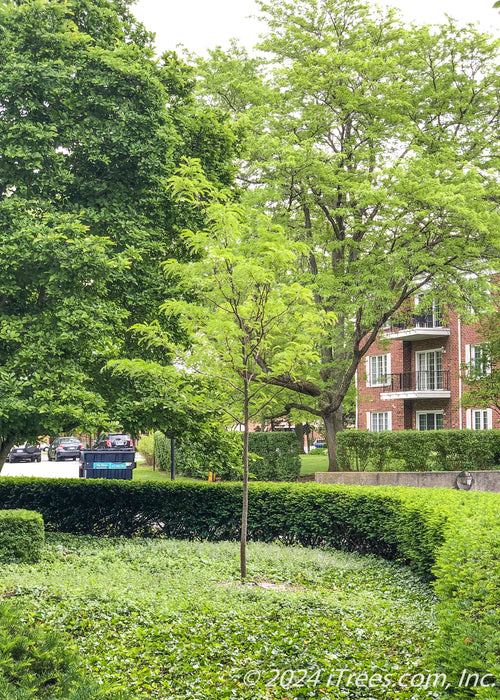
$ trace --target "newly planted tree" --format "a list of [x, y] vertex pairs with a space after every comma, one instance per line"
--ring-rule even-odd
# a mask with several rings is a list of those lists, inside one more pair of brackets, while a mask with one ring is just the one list
[[269, 30], [260, 45], [267, 59], [261, 63], [236, 49], [229, 56], [215, 50], [210, 61], [200, 61], [202, 96], [232, 113], [236, 124], [247, 137], [240, 166], [242, 186], [247, 188], [247, 200], [272, 212], [273, 220], [282, 225], [289, 239], [303, 242], [309, 251], [292, 277], [311, 289], [318, 311], [336, 310], [337, 320], [319, 342], [319, 361], [308, 377], [269, 373], [268, 382], [295, 393], [287, 408], [308, 412], [324, 421], [331, 470], [337, 470], [336, 435], [342, 424], [342, 404], [361, 362], [383, 327], [419, 293], [423, 303], [434, 301], [481, 306], [487, 281], [482, 274], [490, 259], [497, 257], [500, 228], [499, 199], [500, 111], [499, 43], [470, 27], [461, 29], [451, 21], [438, 28], [404, 26], [394, 10], [375, 10], [351, 0], [304, 0], [300, 3], [274, 0], [259, 3]]
[[184, 240], [198, 261], [185, 264], [169, 260], [166, 265], [168, 276], [182, 288], [185, 300], [168, 301], [162, 308], [167, 315], [176, 317], [190, 336], [191, 342], [181, 360], [192, 371], [218, 379], [219, 393], [216, 399], [235, 424], [243, 426], [243, 498], [241, 540], [241, 577], [247, 576], [246, 547], [249, 466], [248, 439], [251, 420], [261, 415], [264, 409], [275, 402], [283, 390], [279, 387], [269, 390], [269, 376], [294, 376], [316, 360], [316, 347], [320, 326], [327, 326], [332, 314], [322, 313], [320, 319], [314, 309], [312, 292], [291, 279], [304, 246], [286, 238], [282, 229], [267, 217], [233, 202], [228, 193], [216, 191], [206, 179], [196, 161], [186, 161], [171, 182], [176, 198], [202, 209], [206, 218], [206, 228], [201, 231], [184, 231]]

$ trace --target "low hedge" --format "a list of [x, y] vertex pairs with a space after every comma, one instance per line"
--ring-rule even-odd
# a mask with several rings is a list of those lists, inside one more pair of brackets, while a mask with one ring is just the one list
[[[449, 685], [448, 693], [455, 698], [500, 698], [500, 691], [485, 684], [500, 683], [500, 612], [498, 604], [500, 585], [500, 494], [435, 489], [258, 483], [250, 485], [248, 539], [312, 546], [325, 545], [350, 551], [375, 554], [406, 563], [424, 579], [433, 580], [439, 600], [438, 609], [439, 631], [427, 658], [429, 672], [446, 672]], [[0, 507], [8, 508], [15, 504], [36, 510], [43, 514], [47, 528], [78, 534], [156, 536], [217, 540], [239, 538], [242, 484], [186, 482], [136, 482], [93, 480], [47, 480], [3, 477], [0, 481]], [[469, 687], [458, 687], [464, 670], [472, 677]], [[479, 685], [482, 678], [486, 687], [474, 686], [476, 672]]]
[[44, 543], [44, 524], [42, 516], [37, 512], [27, 510], [13, 509], [11, 510], [0, 510], [0, 562], [15, 562], [34, 563], [39, 561]]
[[395, 431], [372, 432], [364, 430], [346, 430], [338, 435], [339, 466], [342, 471], [366, 470], [368, 466], [377, 471], [391, 470], [424, 471], [453, 471], [490, 469], [500, 464], [500, 430], [473, 431], [475, 430]]

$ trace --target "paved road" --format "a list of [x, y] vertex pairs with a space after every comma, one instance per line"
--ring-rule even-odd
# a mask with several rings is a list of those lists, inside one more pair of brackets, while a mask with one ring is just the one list
[[27, 476], [57, 478], [78, 478], [79, 474], [79, 462], [71, 460], [63, 461], [48, 461], [46, 453], [42, 453], [42, 462], [20, 462], [12, 463], [6, 462], [1, 472], [1, 476]]

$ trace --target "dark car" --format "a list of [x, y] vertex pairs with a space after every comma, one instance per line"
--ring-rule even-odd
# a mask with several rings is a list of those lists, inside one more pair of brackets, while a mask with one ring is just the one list
[[99, 435], [94, 444], [92, 449], [133, 449], [134, 447], [133, 440], [129, 435], [120, 433], [104, 433]]
[[79, 438], [72, 437], [68, 436], [69, 437], [60, 437], [55, 439], [49, 447], [47, 453], [47, 457], [49, 461], [55, 460], [56, 461], [61, 461], [67, 459], [71, 459], [75, 460], [79, 458], [80, 451], [84, 449], [84, 446]]
[[25, 442], [23, 445], [13, 447], [10, 451], [8, 457], [8, 462], [31, 461], [29, 462], [41, 461], [41, 451], [39, 447]]

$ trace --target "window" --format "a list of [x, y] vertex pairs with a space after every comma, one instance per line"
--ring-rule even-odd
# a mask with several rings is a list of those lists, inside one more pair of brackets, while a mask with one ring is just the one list
[[422, 391], [443, 389], [442, 350], [431, 350], [433, 351], [416, 352], [416, 382], [417, 390]]
[[373, 412], [367, 416], [368, 422], [368, 429], [374, 432], [378, 432], [392, 430], [392, 412]]
[[417, 328], [438, 328], [442, 327], [442, 315], [439, 303], [435, 301], [427, 302], [423, 303], [423, 295], [419, 295], [415, 297], [415, 306], [414, 323]]
[[486, 409], [483, 408], [479, 409], [468, 409], [466, 415], [466, 426], [468, 429], [479, 430], [486, 430], [492, 428], [492, 409]]
[[434, 430], [443, 429], [443, 411], [433, 411], [431, 412], [417, 412], [416, 416], [417, 430], [421, 431], [426, 430]]
[[484, 345], [478, 344], [473, 344], [469, 345], [466, 345], [466, 362], [468, 369], [468, 373], [474, 377], [481, 377], [490, 373], [490, 366], [487, 349]]
[[390, 383], [390, 354], [384, 354], [382, 355], [371, 356], [367, 358], [367, 385], [371, 387], [375, 386], [386, 385]]

